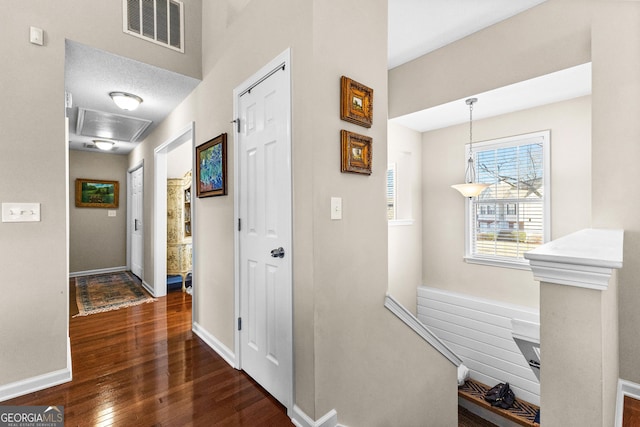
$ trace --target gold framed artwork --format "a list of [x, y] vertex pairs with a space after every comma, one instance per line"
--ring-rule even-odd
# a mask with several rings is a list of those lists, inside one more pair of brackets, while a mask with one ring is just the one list
[[356, 173], [370, 175], [372, 172], [372, 138], [352, 132], [341, 130], [341, 172], [346, 173]]
[[106, 208], [118, 208], [119, 204], [119, 182], [116, 181], [79, 178], [75, 180], [75, 207]]
[[341, 119], [368, 128], [372, 127], [373, 97], [373, 89], [366, 86], [347, 77], [341, 76]]

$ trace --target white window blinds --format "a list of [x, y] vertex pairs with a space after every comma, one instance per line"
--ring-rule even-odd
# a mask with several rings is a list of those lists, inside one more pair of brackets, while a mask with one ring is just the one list
[[477, 171], [477, 181], [491, 185], [481, 195], [470, 200], [469, 207], [468, 247], [467, 256], [481, 261], [481, 259], [525, 263], [523, 254], [548, 240], [549, 224], [548, 212], [549, 188], [549, 131], [535, 133], [474, 144], [475, 163]]

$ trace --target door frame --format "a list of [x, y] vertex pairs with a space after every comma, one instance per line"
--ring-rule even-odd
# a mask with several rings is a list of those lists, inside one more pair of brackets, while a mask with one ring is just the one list
[[[144, 158], [141, 162], [127, 170], [127, 205], [126, 238], [126, 264], [127, 270], [131, 270], [132, 264], [132, 229], [131, 225], [133, 221], [132, 202], [132, 174], [139, 169], [143, 170], [142, 174], [143, 180], [143, 192], [142, 213], [144, 218]], [[143, 235], [142, 256], [142, 273], [141, 278], [144, 283], [144, 222], [143, 220], [142, 237]]]
[[[235, 249], [234, 258], [234, 324], [236, 324], [234, 334], [235, 368], [241, 370], [242, 366], [241, 340], [240, 331], [237, 326], [237, 322], [241, 315], [240, 274], [240, 232], [237, 226], [240, 214], [240, 193], [239, 128], [239, 101], [241, 96], [249, 90], [270, 76], [276, 70], [283, 66], [288, 90], [287, 103], [285, 107], [287, 120], [286, 129], [290, 152], [290, 159], [292, 159], [292, 112], [291, 85], [291, 48], [287, 49], [270, 61], [233, 90], [233, 117], [236, 118], [233, 128], [234, 142], [234, 217], [235, 221], [234, 244]], [[293, 350], [294, 346], [293, 325], [293, 298], [290, 298], [291, 304], [291, 316], [289, 322], [292, 340], [289, 347], [286, 351], [290, 353], [291, 365], [288, 370], [290, 388], [288, 392], [286, 406], [289, 414], [293, 412], [294, 400], [294, 377]], [[293, 294], [293, 269], [294, 261], [292, 249], [291, 252], [290, 272], [291, 294]], [[293, 227], [293, 204], [291, 204], [292, 209], [291, 216], [291, 227]], [[290, 196], [293, 201], [292, 185], [290, 191]], [[292, 160], [290, 164], [290, 172], [292, 175]], [[293, 179], [291, 174], [291, 182], [293, 185]], [[293, 240], [293, 231], [291, 235]], [[293, 249], [293, 241], [291, 245]]]
[[[166, 281], [167, 271], [166, 261], [167, 253], [167, 160], [168, 152], [173, 148], [185, 142], [190, 139], [194, 146], [195, 134], [195, 122], [192, 121], [171, 137], [154, 149], [154, 225], [153, 230], [154, 242], [153, 246], [154, 260], [154, 275], [152, 293], [155, 298], [167, 295], [167, 285]], [[196, 239], [196, 208], [192, 202], [192, 247], [195, 247]], [[196, 284], [196, 262], [195, 251], [193, 251], [192, 266], [192, 283]], [[196, 300], [195, 286], [193, 286], [192, 302]], [[193, 170], [194, 155], [192, 153], [192, 160], [191, 165]], [[191, 316], [195, 315], [194, 309]], [[192, 308], [196, 306], [192, 303]]]

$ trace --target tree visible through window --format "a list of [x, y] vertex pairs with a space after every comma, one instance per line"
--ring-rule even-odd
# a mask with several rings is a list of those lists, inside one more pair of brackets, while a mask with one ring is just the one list
[[524, 253], [537, 247], [548, 239], [548, 202], [549, 198], [548, 159], [549, 131], [542, 132], [480, 143], [474, 145], [477, 174], [477, 181], [491, 185], [480, 195], [469, 202], [470, 216], [467, 257], [479, 260], [493, 260], [511, 262], [524, 262]]

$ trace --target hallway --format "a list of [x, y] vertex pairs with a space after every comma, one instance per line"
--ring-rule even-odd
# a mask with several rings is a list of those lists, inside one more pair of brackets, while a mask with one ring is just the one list
[[191, 296], [182, 292], [171, 292], [156, 302], [84, 317], [71, 318], [69, 322], [73, 364], [73, 381], [65, 384], [3, 402], [3, 405], [53, 405], [64, 406], [65, 426], [291, 426], [286, 410], [246, 374], [231, 367], [191, 332]]

